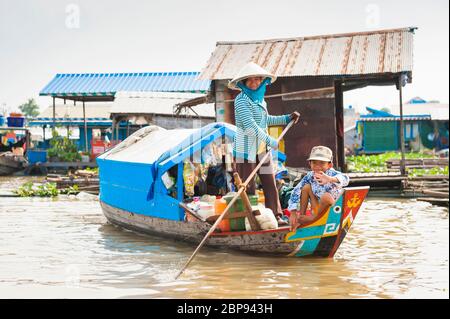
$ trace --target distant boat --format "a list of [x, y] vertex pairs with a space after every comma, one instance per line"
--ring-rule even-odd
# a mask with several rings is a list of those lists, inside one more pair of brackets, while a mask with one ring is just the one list
[[13, 155], [13, 154], [9, 152], [4, 152], [6, 153], [0, 153], [0, 176], [4, 176], [11, 175], [15, 173], [23, 170], [27, 167], [28, 163], [24, 156], [17, 155]]
[[[24, 170], [28, 165], [28, 161], [23, 155], [23, 151], [18, 153], [13, 149], [18, 148], [23, 148], [25, 144], [28, 147], [29, 137], [29, 132], [27, 128], [19, 127], [0, 127], [0, 133], [5, 132], [16, 131], [20, 131], [26, 136], [13, 143], [6, 146], [0, 143], [0, 176], [4, 176], [11, 175], [17, 172]], [[15, 140], [16, 135], [12, 133]]]
[[[112, 149], [97, 158], [100, 175], [100, 203], [104, 214], [109, 222], [128, 230], [170, 238], [195, 244], [200, 242], [211, 227], [206, 221], [186, 221], [186, 212], [180, 205], [184, 199], [183, 163], [185, 159], [197, 154], [214, 141], [232, 142], [236, 127], [223, 123], [212, 123], [200, 129], [183, 129], [167, 130], [153, 126], [143, 128]], [[369, 187], [354, 187], [344, 189], [343, 193], [333, 206], [314, 221], [291, 232], [287, 226], [275, 229], [252, 231], [238, 231], [214, 232], [206, 242], [207, 246], [268, 254], [291, 256], [311, 256], [333, 257], [351, 226], [368, 192]], [[168, 190], [165, 183], [167, 173], [171, 173], [175, 180], [175, 189]]]

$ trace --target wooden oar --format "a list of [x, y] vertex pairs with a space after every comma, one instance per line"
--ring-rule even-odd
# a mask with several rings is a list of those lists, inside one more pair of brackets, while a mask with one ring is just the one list
[[[181, 275], [191, 262], [202, 247], [208, 238], [220, 223], [233, 205], [237, 200], [245, 189], [254, 176], [264, 163], [270, 154], [270, 147], [267, 152], [259, 162], [259, 163], [256, 167], [251, 173], [248, 177], [243, 184], [241, 184], [238, 191], [224, 210], [212, 226], [186, 263], [175, 277], [175, 281]], [[286, 133], [292, 126], [295, 123], [292, 120], [285, 128], [276, 141], [280, 142]]]

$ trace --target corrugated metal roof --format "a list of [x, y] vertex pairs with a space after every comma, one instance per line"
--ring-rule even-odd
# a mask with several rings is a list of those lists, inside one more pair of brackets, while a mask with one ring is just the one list
[[[83, 117], [83, 111], [81, 102], [75, 105], [69, 103], [67, 104], [59, 104], [55, 105], [55, 121], [57, 125], [70, 126], [76, 126], [83, 125], [84, 122]], [[87, 103], [85, 110], [87, 123], [91, 126], [106, 126], [111, 125], [110, 115], [111, 103], [100, 103]], [[53, 124], [53, 106], [50, 106], [40, 113], [38, 117], [29, 122], [29, 126], [35, 126], [49, 125]]]
[[56, 96], [60, 97], [69, 96], [112, 96], [119, 91], [163, 92], [197, 92], [204, 93], [209, 90], [210, 84], [210, 80], [198, 80], [199, 72], [161, 72], [159, 73], [99, 73], [77, 74], [57, 74], [40, 92], [40, 96]]
[[[55, 118], [56, 125], [67, 126], [83, 126], [84, 122], [83, 118]], [[88, 126], [111, 126], [113, 121], [108, 118], [86, 118], [86, 122]], [[31, 122], [27, 125], [37, 127], [35, 126], [51, 125], [54, 123], [52, 118], [37, 118]]]
[[[174, 113], [174, 109], [175, 105], [197, 97], [203, 96], [202, 94], [188, 93], [144, 92], [118, 92], [116, 96], [111, 109], [111, 113], [116, 114], [159, 114], [175, 116]], [[215, 118], [215, 110], [214, 103], [207, 104], [203, 104], [193, 107], [198, 116], [207, 117]], [[192, 110], [187, 109], [188, 113], [184, 113], [181, 115], [197, 116]]]
[[[396, 116], [394, 117], [362, 117], [358, 120], [364, 122], [376, 122], [395, 121], [400, 121], [400, 117]], [[425, 116], [403, 116], [404, 121], [414, 121], [427, 120], [431, 120], [431, 116], [427, 115], [423, 115]]]
[[237, 42], [217, 42], [216, 48], [199, 78], [212, 80], [227, 79], [232, 79], [246, 63], [255, 62], [274, 74], [281, 77], [296, 76], [343, 75], [352, 75], [386, 73], [394, 73], [412, 71], [413, 63], [413, 33], [416, 28], [404, 28], [387, 30], [296, 38]]
[[[82, 104], [78, 103], [74, 106], [71, 102], [66, 104], [55, 104], [55, 118], [83, 118], [83, 111]], [[109, 119], [110, 115], [111, 103], [102, 103], [96, 102], [94, 103], [86, 103], [85, 112], [87, 118], [105, 118]], [[53, 106], [48, 106], [45, 110], [41, 112], [37, 118], [53, 118]]]
[[[430, 116], [432, 120], [449, 120], [449, 104], [433, 103], [407, 103], [403, 105], [403, 114], [414, 115], [426, 114]], [[399, 115], [400, 111], [400, 108], [398, 104], [389, 107], [394, 115]]]

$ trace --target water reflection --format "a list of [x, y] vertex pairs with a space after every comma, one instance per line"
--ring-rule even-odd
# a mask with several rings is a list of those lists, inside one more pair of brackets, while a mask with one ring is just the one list
[[[104, 298], [115, 297], [170, 298], [381, 298], [429, 297], [448, 298], [448, 209], [410, 200], [399, 200], [370, 198], [364, 205], [351, 230], [334, 259], [308, 258], [281, 258], [254, 256], [244, 253], [203, 248], [178, 282], [174, 278], [194, 249], [192, 245], [152, 236], [146, 236], [123, 230], [107, 223], [96, 200], [85, 198], [63, 197], [57, 200], [42, 199], [0, 198], [0, 297], [61, 297]], [[11, 188], [18, 180], [0, 179], [0, 188]]]

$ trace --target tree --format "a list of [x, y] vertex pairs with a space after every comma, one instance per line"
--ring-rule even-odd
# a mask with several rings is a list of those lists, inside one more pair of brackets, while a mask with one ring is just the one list
[[39, 111], [39, 107], [36, 102], [33, 98], [29, 98], [27, 102], [19, 106], [19, 108], [23, 114], [27, 117], [29, 117], [33, 118], [38, 116], [40, 112]]

